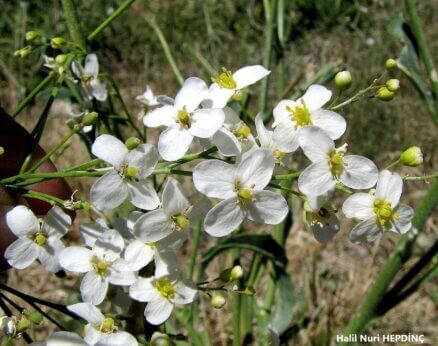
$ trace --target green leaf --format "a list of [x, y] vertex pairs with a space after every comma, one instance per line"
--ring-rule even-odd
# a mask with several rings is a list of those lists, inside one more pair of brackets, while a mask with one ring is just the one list
[[211, 260], [224, 251], [230, 249], [248, 249], [260, 254], [273, 262], [273, 264], [281, 268], [285, 266], [287, 259], [283, 248], [268, 234], [237, 234], [221, 241], [203, 254], [201, 262], [203, 267], [205, 268]]
[[282, 334], [288, 327], [291, 324], [293, 316], [293, 309], [296, 301], [296, 297], [291, 277], [288, 273], [282, 270], [279, 274], [277, 283], [278, 295], [279, 293], [278, 299], [275, 310], [270, 317], [269, 322], [270, 327], [274, 329], [278, 334]]

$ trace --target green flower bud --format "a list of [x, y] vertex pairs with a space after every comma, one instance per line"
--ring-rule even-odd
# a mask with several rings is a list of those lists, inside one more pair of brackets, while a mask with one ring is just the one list
[[141, 140], [139, 138], [135, 137], [129, 137], [125, 142], [125, 146], [130, 150], [137, 148], [141, 143]]
[[151, 346], [169, 346], [173, 345], [173, 343], [169, 336], [166, 334], [157, 331], [153, 333], [150, 342]]
[[16, 328], [17, 332], [21, 333], [25, 331], [29, 328], [30, 324], [30, 320], [23, 316], [18, 322], [17, 321]]
[[385, 67], [389, 70], [393, 69], [397, 67], [397, 61], [395, 59], [389, 58], [391, 59], [387, 59], [385, 63]]
[[98, 118], [98, 114], [95, 112], [90, 112], [83, 116], [82, 123], [86, 126], [90, 126], [96, 123], [96, 122]]
[[56, 37], [51, 39], [51, 44], [52, 48], [57, 49], [58, 49], [62, 48], [63, 44], [64, 46], [66, 42], [65, 39], [64, 39], [60, 37]]
[[385, 85], [389, 91], [396, 92], [400, 87], [400, 81], [397, 79], [389, 79], [385, 84]]
[[32, 313], [28, 313], [27, 317], [33, 324], [37, 324], [38, 325], [42, 324], [43, 320], [43, 316], [38, 312], [30, 312]]
[[256, 292], [254, 288], [250, 286], [248, 287], [246, 287], [244, 291], [244, 294], [248, 296], [252, 296], [255, 295]]
[[3, 156], [5, 152], [4, 148], [0, 146], [0, 157], [2, 157]]
[[239, 265], [233, 267], [230, 274], [231, 280], [235, 280], [240, 279], [243, 275], [243, 270], [241, 266]]
[[344, 90], [348, 89], [351, 85], [352, 84], [352, 80], [351, 73], [348, 71], [340, 71], [342, 72], [338, 72], [335, 77], [335, 84], [340, 90]]
[[14, 56], [17, 57], [23, 58], [30, 54], [32, 50], [32, 48], [31, 46], [27, 46], [23, 48], [14, 52]]
[[212, 306], [216, 309], [220, 309], [226, 304], [226, 300], [223, 295], [218, 294], [211, 297], [211, 302]]
[[68, 57], [68, 55], [66, 54], [60, 54], [56, 56], [55, 61], [57, 64], [61, 64], [60, 65], [65, 63]]
[[400, 164], [407, 166], [413, 167], [421, 165], [423, 162], [423, 156], [422, 152], [420, 148], [416, 146], [412, 146], [404, 151], [400, 156], [399, 160]]
[[26, 33], [25, 37], [27, 41], [32, 41], [39, 37], [41, 35], [36, 31], [30, 31]]
[[390, 91], [387, 87], [382, 87], [378, 89], [376, 93], [376, 96], [379, 100], [387, 102], [393, 99], [394, 95], [394, 92]]

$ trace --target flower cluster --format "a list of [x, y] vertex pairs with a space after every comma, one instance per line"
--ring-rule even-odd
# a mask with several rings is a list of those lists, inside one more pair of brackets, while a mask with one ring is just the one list
[[[294, 100], [281, 100], [273, 110], [273, 123], [268, 128], [262, 113], [256, 116], [242, 115], [240, 105], [250, 85], [268, 76], [270, 71], [259, 65], [242, 67], [234, 72], [225, 69], [208, 85], [204, 80], [194, 77], [187, 78], [174, 98], [154, 95], [150, 87], [138, 99], [147, 111], [141, 119], [147, 128], [165, 128], [159, 136], [157, 146], [136, 140], [123, 141], [115, 136], [104, 133], [97, 136], [91, 146], [91, 153], [106, 166], [96, 171], [101, 175], [91, 188], [89, 202], [102, 218], [80, 226], [83, 245], [66, 245], [62, 239], [71, 225], [71, 218], [56, 205], [40, 220], [26, 206], [17, 206], [7, 214], [7, 224], [18, 239], [8, 247], [5, 257], [13, 268], [22, 269], [37, 261], [50, 272], [62, 270], [83, 275], [80, 287], [82, 302], [68, 306], [70, 311], [87, 322], [84, 339], [70, 333], [57, 333], [48, 340], [47, 345], [67, 337], [79, 345], [138, 345], [133, 335], [120, 330], [120, 323], [115, 315], [103, 314], [98, 307], [107, 297], [110, 286], [116, 286], [121, 294], [135, 301], [147, 303], [144, 313], [146, 320], [153, 325], [160, 325], [169, 318], [175, 306], [191, 304], [205, 288], [188, 280], [178, 258], [179, 251], [192, 234], [191, 227], [200, 222], [205, 232], [214, 237], [225, 237], [240, 227], [245, 220], [271, 225], [282, 223], [290, 211], [286, 194], [291, 191], [303, 201], [304, 221], [312, 230], [317, 240], [326, 244], [341, 229], [333, 196], [340, 190], [351, 195], [343, 202], [342, 210], [346, 217], [361, 220], [349, 235], [352, 242], [373, 241], [386, 230], [404, 234], [411, 228], [412, 208], [399, 203], [403, 187], [402, 178], [396, 173], [386, 170], [380, 171], [372, 161], [362, 156], [350, 154], [347, 143], [338, 145], [334, 142], [344, 137], [347, 125], [343, 117], [326, 106], [332, 97], [332, 91], [321, 85], [311, 85], [301, 98]], [[100, 78], [96, 54], [86, 56], [84, 66], [75, 60], [71, 64], [72, 77], [88, 100], [106, 101], [108, 92]], [[203, 196], [186, 195], [181, 182], [170, 175], [192, 176], [193, 187]], [[117, 210], [122, 204], [131, 206], [133, 210], [129, 215], [111, 222], [104, 213]], [[291, 171], [291, 167], [297, 167], [291, 155], [301, 150], [310, 163], [301, 171]], [[48, 58], [46, 65], [58, 73], [65, 73], [64, 62]], [[283, 174], [289, 183], [298, 177], [298, 189], [273, 183]], [[179, 165], [202, 158], [190, 171], [178, 171]], [[225, 304], [225, 298], [216, 294], [212, 299], [213, 306], [219, 308]], [[186, 155], [195, 144], [203, 148], [202, 153]], [[160, 185], [155, 177], [161, 174], [166, 175]], [[4, 321], [4, 325], [13, 330], [11, 321]], [[233, 282], [242, 272], [230, 276]], [[354, 193], [350, 190], [369, 190]], [[255, 128], [249, 122], [254, 120]]]

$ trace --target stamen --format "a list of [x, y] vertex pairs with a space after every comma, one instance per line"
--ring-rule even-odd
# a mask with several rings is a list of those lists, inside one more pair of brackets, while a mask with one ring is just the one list
[[233, 77], [232, 72], [228, 70], [224, 67], [222, 67], [222, 73], [220, 73], [218, 77], [213, 77], [211, 78], [212, 82], [216, 83], [221, 87], [227, 89], [234, 89], [238, 86], [237, 85]]

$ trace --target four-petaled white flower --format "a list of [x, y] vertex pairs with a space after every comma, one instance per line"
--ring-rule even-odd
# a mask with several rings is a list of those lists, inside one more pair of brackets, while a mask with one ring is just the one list
[[342, 183], [348, 187], [355, 189], [365, 189], [370, 188], [375, 185], [378, 177], [378, 169], [372, 161], [362, 156], [354, 155], [345, 155], [347, 145], [336, 148], [332, 139], [323, 131], [319, 128], [314, 126], [309, 126], [300, 131], [299, 141], [304, 153], [312, 162], [300, 175], [298, 182], [298, 186], [301, 192], [307, 195], [321, 195], [334, 188], [337, 183]]
[[219, 152], [225, 156], [237, 156], [249, 150], [254, 146], [255, 140], [248, 125], [242, 121], [233, 109], [229, 107], [225, 107], [223, 110], [225, 115], [225, 120], [223, 126], [212, 136], [211, 141], [213, 144], [217, 146]]
[[408, 232], [412, 226], [411, 220], [414, 214], [412, 207], [399, 203], [403, 187], [403, 182], [399, 174], [385, 170], [380, 172], [375, 191], [368, 193], [356, 193], [347, 198], [344, 203], [342, 208], [343, 212], [347, 217], [361, 220], [361, 222], [354, 227], [350, 235], [351, 242], [373, 242], [383, 231], [392, 231], [401, 234]]
[[135, 275], [125, 260], [120, 257], [124, 247], [124, 241], [120, 234], [114, 230], [108, 230], [101, 235], [96, 241], [91, 250], [84, 247], [74, 246], [66, 248], [60, 253], [60, 265], [65, 269], [72, 272], [81, 273], [87, 273], [82, 280], [80, 288], [82, 297], [85, 302], [89, 302], [95, 305], [99, 305], [104, 299], [107, 293], [109, 283], [114, 285], [127, 286], [131, 285], [135, 280]]
[[274, 120], [273, 127], [275, 127], [273, 138], [282, 144], [279, 149], [285, 152], [293, 152], [298, 148], [299, 144], [298, 136], [299, 137], [300, 130], [308, 126], [316, 126], [324, 130], [330, 138], [334, 140], [339, 138], [346, 131], [346, 122], [344, 118], [335, 112], [320, 108], [330, 100], [332, 92], [323, 86], [314, 84], [310, 86], [304, 95], [296, 101], [288, 100], [282, 100], [273, 110]]
[[328, 242], [340, 231], [340, 224], [336, 214], [336, 210], [331, 206], [330, 199], [333, 194], [333, 190], [331, 190], [322, 195], [316, 196], [306, 196], [306, 201], [304, 204], [304, 214], [305, 222], [311, 229], [316, 240], [323, 244]]
[[192, 303], [195, 299], [197, 295], [197, 291], [194, 285], [187, 280], [179, 279], [177, 275], [173, 274], [167, 274], [163, 275], [158, 275], [148, 278], [140, 278], [129, 288], [129, 295], [135, 300], [148, 303], [145, 309], [144, 314], [147, 321], [154, 325], [158, 325], [164, 323], [170, 316], [175, 305], [183, 305]]
[[223, 200], [213, 207], [207, 214], [204, 221], [204, 228], [208, 234], [219, 237], [229, 234], [241, 224], [245, 218], [255, 221], [270, 224], [278, 224], [284, 219], [288, 211], [287, 203], [283, 196], [275, 192], [263, 190], [268, 184], [272, 176], [275, 164], [274, 157], [269, 149], [256, 149], [243, 156], [242, 161], [238, 164], [232, 165], [219, 160], [210, 160], [202, 162], [193, 169], [193, 181], [197, 190], [209, 197]]
[[211, 136], [223, 125], [225, 115], [221, 109], [215, 108], [203, 109], [198, 107], [206, 96], [208, 92], [208, 88], [204, 81], [198, 78], [192, 77], [187, 79], [181, 89], [176, 96], [173, 105], [168, 104], [158, 108], [150, 112], [143, 118], [144, 124], [148, 127], [152, 127], [167, 126], [167, 129], [161, 133], [158, 143], [158, 150], [160, 154], [165, 160], [170, 161], [180, 159], [187, 152], [194, 137], [203, 138], [207, 138]]
[[89, 346], [134, 346], [138, 345], [136, 338], [127, 332], [123, 331], [119, 331], [115, 320], [111, 317], [105, 317], [98, 308], [89, 303], [78, 303], [76, 304], [70, 305], [66, 308], [78, 316], [87, 321], [88, 323], [85, 327], [85, 335], [84, 339]]
[[84, 68], [80, 63], [76, 61], [72, 61], [72, 70], [74, 74], [79, 80], [81, 83], [83, 92], [86, 98], [90, 100], [94, 97], [99, 101], [105, 101], [107, 98], [107, 90], [104, 84], [98, 79], [99, 67], [98, 60], [96, 54], [88, 54], [85, 59], [85, 63]]
[[150, 144], [142, 144], [130, 151], [126, 147], [121, 141], [110, 135], [105, 134], [98, 137], [92, 145], [92, 153], [115, 167], [95, 182], [91, 189], [91, 201], [97, 208], [105, 210], [114, 208], [118, 206], [127, 198], [134, 206], [142, 209], [151, 210], [159, 206], [159, 198], [151, 183], [147, 178], [153, 171], [158, 161], [158, 154], [155, 147]]
[[248, 66], [239, 69], [234, 73], [224, 68], [222, 70], [218, 77], [212, 77], [213, 82], [210, 87], [208, 95], [203, 103], [204, 106], [212, 108], [221, 108], [225, 107], [231, 97], [232, 97], [237, 93], [248, 86], [255, 83], [270, 74], [270, 71], [260, 65], [254, 65]]
[[154, 94], [150, 86], [148, 84], [144, 93], [136, 97], [136, 100], [149, 107], [151, 107], [156, 106], [160, 104], [157, 99], [157, 98]]
[[11, 266], [18, 269], [23, 269], [29, 266], [37, 259], [41, 262], [45, 269], [51, 272], [55, 272], [60, 269], [58, 258], [59, 253], [64, 247], [61, 239], [67, 232], [71, 224], [71, 218], [60, 208], [56, 206], [51, 208], [43, 220], [39, 220], [29, 208], [25, 206], [18, 206], [7, 213], [6, 218], [7, 223], [12, 232], [19, 238], [5, 250], [5, 257]]

